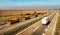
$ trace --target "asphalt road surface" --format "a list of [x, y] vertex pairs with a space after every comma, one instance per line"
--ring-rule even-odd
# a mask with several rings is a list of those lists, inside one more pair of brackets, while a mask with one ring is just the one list
[[38, 29], [34, 32], [30, 35], [42, 35], [42, 34], [45, 30], [47, 27], [47, 25], [42, 25], [38, 28], [40, 29]]

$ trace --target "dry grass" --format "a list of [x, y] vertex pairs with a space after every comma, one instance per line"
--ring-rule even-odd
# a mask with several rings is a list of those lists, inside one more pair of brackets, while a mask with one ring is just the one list
[[0, 21], [3, 19], [14, 17], [18, 15], [29, 13], [32, 14], [35, 12], [39, 13], [40, 12], [43, 10], [39, 11], [41, 10], [4, 10], [2, 11], [1, 9], [0, 14]]
[[2, 16], [7, 15], [17, 15], [18, 14], [19, 15], [20, 14], [31, 13], [29, 12], [34, 13], [31, 11], [17, 11], [19, 10], [15, 11], [14, 10], [10, 11], [2, 11], [1, 14]]
[[8, 16], [17, 15], [24, 14], [28, 13], [33, 14], [34, 12], [39, 13], [44, 13], [50, 11], [52, 12], [56, 10], [1, 10], [0, 12], [0, 16]]

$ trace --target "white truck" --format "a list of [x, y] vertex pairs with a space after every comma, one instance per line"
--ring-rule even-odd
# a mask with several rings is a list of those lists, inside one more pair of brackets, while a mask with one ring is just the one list
[[48, 17], [44, 17], [43, 19], [42, 17], [42, 24], [46, 24], [46, 25], [50, 23], [50, 19]]

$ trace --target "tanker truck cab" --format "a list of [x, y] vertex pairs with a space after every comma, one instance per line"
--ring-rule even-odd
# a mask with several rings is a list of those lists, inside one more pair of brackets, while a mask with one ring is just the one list
[[44, 25], [48, 25], [50, 23], [50, 19], [48, 17], [44, 17], [43, 19], [42, 17], [42, 24]]

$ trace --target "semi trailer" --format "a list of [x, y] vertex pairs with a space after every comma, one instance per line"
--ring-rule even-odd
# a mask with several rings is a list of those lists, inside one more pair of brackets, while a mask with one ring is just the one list
[[50, 23], [50, 19], [48, 17], [44, 17], [43, 19], [42, 17], [42, 24], [45, 24], [46, 25]]

